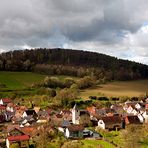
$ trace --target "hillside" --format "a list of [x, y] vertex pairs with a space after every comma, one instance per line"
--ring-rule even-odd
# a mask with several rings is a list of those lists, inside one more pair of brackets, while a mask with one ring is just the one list
[[0, 87], [1, 89], [8, 90], [17, 90], [24, 89], [31, 86], [34, 82], [35, 83], [42, 81], [46, 76], [44, 75], [28, 72], [7, 72], [1, 71], [0, 74], [0, 84], [4, 85], [4, 87]]
[[75, 50], [65, 49], [43, 49], [39, 48], [41, 49], [23, 50], [19, 50], [11, 51], [4, 53], [3, 52], [0, 56], [0, 70], [3, 71], [33, 71], [45, 74], [56, 75], [54, 74], [63, 75], [68, 75], [80, 77], [87, 75], [95, 76], [98, 79], [102, 81], [109, 80], [126, 80], [141, 79], [148, 78], [148, 66], [139, 63], [133, 62], [126, 60], [117, 59], [117, 58], [109, 56], [102, 54], [92, 52]]

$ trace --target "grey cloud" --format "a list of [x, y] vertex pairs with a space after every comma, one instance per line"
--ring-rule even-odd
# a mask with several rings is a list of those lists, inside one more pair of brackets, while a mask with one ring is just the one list
[[[61, 47], [65, 45], [76, 48], [84, 46], [86, 42], [88, 43], [90, 42], [92, 46], [88, 48], [99, 48], [103, 47], [112, 49], [114, 53], [118, 49], [113, 49], [116, 45], [125, 47], [125, 48], [121, 48], [121, 53], [123, 53], [124, 49], [134, 45], [130, 45], [130, 39], [127, 37], [130, 33], [135, 42], [134, 48], [135, 48], [135, 53], [139, 54], [136, 50], [140, 50], [139, 46], [143, 48], [147, 46], [147, 42], [144, 35], [142, 35], [138, 32], [142, 26], [148, 19], [148, 11], [147, 0], [139, 1], [141, 0], [113, 0], [115, 1], [109, 0], [57, 0], [12, 0], [14, 1], [6, 0], [0, 0], [0, 49], [11, 49], [27, 45], [31, 47]], [[104, 49], [104, 53], [109, 51]], [[125, 54], [121, 54], [121, 55], [127, 56], [126, 52]]]

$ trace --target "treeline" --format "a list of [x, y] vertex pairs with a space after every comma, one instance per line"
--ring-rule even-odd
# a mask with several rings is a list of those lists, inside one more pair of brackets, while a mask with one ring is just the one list
[[4, 53], [3, 52], [0, 56], [0, 70], [7, 71], [33, 71], [45, 74], [56, 75], [54, 74], [63, 75], [68, 75], [80, 77], [89, 76], [93, 76], [100, 80], [100, 81], [113, 80], [131, 80], [136, 79], [147, 78], [148, 76], [148, 66], [139, 63], [133, 62], [126, 60], [117, 59], [117, 58], [109, 56], [102, 54], [92, 52], [75, 50], [65, 49], [58, 49], [60, 48], [54, 49], [43, 49], [39, 48], [41, 49], [23, 50], [19, 50], [11, 51]]

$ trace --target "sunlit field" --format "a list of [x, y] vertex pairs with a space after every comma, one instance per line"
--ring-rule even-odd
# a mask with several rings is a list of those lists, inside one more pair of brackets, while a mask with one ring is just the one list
[[111, 82], [106, 84], [100, 85], [96, 87], [88, 89], [86, 89], [80, 93], [80, 97], [87, 98], [90, 96], [104, 96], [113, 97], [117, 96], [115, 97], [126, 96], [131, 97], [145, 95], [147, 92], [148, 94], [148, 80], [139, 80], [135, 81], [125, 81]]

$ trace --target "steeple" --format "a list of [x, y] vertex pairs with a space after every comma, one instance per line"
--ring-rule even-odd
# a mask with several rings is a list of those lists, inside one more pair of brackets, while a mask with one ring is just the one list
[[79, 117], [80, 113], [78, 108], [76, 104], [75, 104], [72, 110], [72, 123], [75, 124], [79, 124]]
[[73, 110], [78, 110], [77, 104], [75, 104], [73, 108]]

